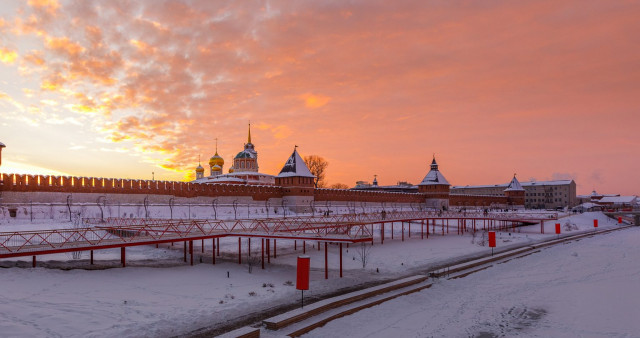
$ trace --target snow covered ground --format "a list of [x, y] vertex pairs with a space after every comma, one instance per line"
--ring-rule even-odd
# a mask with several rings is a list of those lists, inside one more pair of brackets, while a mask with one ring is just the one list
[[329, 323], [325, 326], [309, 333], [308, 337], [479, 337], [640, 337], [639, 311], [640, 307], [640, 265], [637, 261], [640, 257], [640, 227], [544, 249], [538, 253], [501, 264], [457, 280], [439, 280], [429, 289], [390, 301]]
[[[3, 336], [125, 336], [168, 336], [185, 334], [204, 327], [216, 327], [257, 311], [266, 311], [283, 304], [293, 304], [299, 302], [299, 291], [295, 291], [295, 258], [302, 253], [300, 240], [296, 252], [293, 241], [277, 241], [278, 255], [264, 271], [254, 259], [251, 273], [247, 264], [247, 239], [242, 239], [243, 265], [237, 263], [237, 238], [221, 239], [222, 257], [217, 259], [216, 265], [211, 264], [211, 241], [205, 241], [205, 254], [198, 245], [194, 250], [196, 266], [191, 267], [182, 262], [182, 246], [178, 243], [173, 247], [169, 245], [132, 247], [127, 249], [127, 268], [119, 268], [119, 249], [95, 251], [96, 266], [89, 266], [87, 252], [78, 260], [67, 254], [38, 256], [38, 268], [30, 268], [30, 259], [0, 259], [0, 283], [3, 287], [0, 296], [0, 330]], [[344, 278], [338, 278], [338, 245], [329, 245], [329, 280], [324, 279], [324, 250], [318, 251], [317, 243], [307, 242], [307, 253], [312, 257], [311, 290], [304, 295], [315, 296], [370, 281], [390, 279], [425, 271], [464, 256], [484, 254], [491, 252], [479, 231], [474, 238], [469, 232], [463, 236], [457, 236], [452, 226], [449, 235], [431, 235], [428, 239], [420, 240], [420, 226], [412, 226], [413, 235], [401, 242], [399, 222], [395, 227], [395, 240], [390, 240], [390, 227], [386, 227], [385, 243], [381, 246], [379, 238], [369, 252], [367, 265], [364, 269], [359, 254], [360, 245], [344, 246]], [[540, 225], [519, 228], [516, 232], [498, 234], [498, 249], [555, 237], [554, 230], [555, 221], [545, 222], [545, 235], [540, 235]], [[601, 228], [616, 227], [616, 223], [600, 213], [585, 213], [564, 218], [559, 221], [571, 233], [593, 230], [593, 219], [598, 219]], [[0, 231], [25, 230], [56, 227], [60, 224], [41, 221], [33, 225], [28, 221], [0, 224]], [[598, 246], [578, 252], [578, 256], [600, 256], [600, 262], [615, 258]], [[562, 278], [562, 268], [544, 274], [548, 281]], [[515, 264], [535, 275], [537, 267], [535, 263]], [[536, 304], [514, 310], [542, 309], [548, 313], [555, 309]], [[252, 240], [252, 256], [259, 257], [260, 241]], [[475, 330], [475, 326], [466, 326], [461, 334]], [[463, 282], [483, 274], [477, 273], [458, 282]], [[509, 277], [505, 280], [513, 280], [516, 285], [525, 281]], [[435, 320], [438, 326], [453, 319]], [[417, 328], [411, 335], [416, 335], [423, 329]], [[600, 243], [599, 237], [590, 241]], [[569, 254], [575, 261], [582, 261]], [[620, 234], [632, 234], [626, 230]], [[473, 308], [473, 303], [464, 306]]]

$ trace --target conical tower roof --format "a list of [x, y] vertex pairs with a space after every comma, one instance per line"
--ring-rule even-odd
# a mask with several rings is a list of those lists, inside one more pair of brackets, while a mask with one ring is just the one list
[[512, 180], [504, 191], [523, 191], [525, 190], [517, 179], [515, 173], [514, 176]]
[[431, 165], [431, 169], [419, 185], [450, 185], [449, 183], [439, 170], [438, 165], [434, 155]]
[[306, 164], [299, 154], [297, 153], [297, 149], [294, 148], [294, 150], [292, 154], [287, 161], [278, 176], [279, 177], [307, 177], [316, 178], [310, 171]]

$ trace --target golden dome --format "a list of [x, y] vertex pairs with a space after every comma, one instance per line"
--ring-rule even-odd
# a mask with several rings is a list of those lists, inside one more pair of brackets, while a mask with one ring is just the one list
[[216, 165], [220, 166], [221, 168], [224, 164], [224, 161], [222, 157], [218, 155], [217, 151], [214, 156], [210, 158], [209, 165], [212, 167]]
[[213, 165], [212, 167], [212, 171], [220, 171], [223, 169], [218, 165]]
[[199, 173], [203, 173], [205, 169], [200, 165], [196, 168], [196, 172]]
[[229, 168], [229, 173], [233, 173], [234, 171], [234, 167], [233, 166]]

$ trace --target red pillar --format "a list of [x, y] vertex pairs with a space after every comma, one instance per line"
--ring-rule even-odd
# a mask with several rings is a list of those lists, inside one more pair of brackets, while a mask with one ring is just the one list
[[294, 240], [294, 251], [297, 251], [297, 240]]
[[267, 239], [266, 246], [267, 262], [268, 263], [270, 264], [270, 244], [271, 240], [269, 239]]
[[217, 244], [216, 246], [217, 250], [217, 256], [220, 256], [220, 238], [217, 238], [216, 240]]
[[239, 236], [238, 241], [238, 263], [241, 264], [242, 264], [241, 251], [241, 239]]
[[264, 254], [264, 238], [262, 238], [261, 241], [261, 250], [262, 259], [261, 261], [263, 271], [265, 269]]
[[392, 222], [391, 225], [391, 231], [392, 229], [391, 234], [391, 238], [393, 241], [394, 237], [394, 222]]
[[306, 241], [303, 241], [303, 254], [306, 254]]
[[421, 239], [424, 239], [424, 220], [421, 220]]
[[125, 247], [121, 247], [121, 261], [122, 267], [126, 267], [126, 256]]
[[384, 235], [385, 228], [384, 230], [385, 223], [381, 223], [381, 244], [385, 243], [384, 242], [384, 238], [385, 234]]
[[328, 279], [328, 244], [329, 243], [325, 242], [325, 279]]
[[205, 247], [204, 243], [204, 239], [202, 239], [201, 242], [201, 252], [204, 253], [204, 247]]
[[340, 252], [339, 256], [340, 266], [340, 278], [344, 277], [343, 276], [343, 272], [342, 255], [342, 243], [339, 244]]
[[189, 247], [190, 261], [190, 265], [193, 266], [193, 240], [190, 240], [189, 243]]
[[183, 260], [186, 264], [187, 260], [187, 241], [184, 241], [183, 250], [184, 255], [183, 256]]
[[92, 249], [90, 252], [90, 264], [93, 265], [94, 263], [94, 252]]
[[36, 258], [35, 254], [32, 258], [32, 267], [35, 268], [36, 266]]
[[248, 255], [250, 258], [251, 254], [251, 237], [249, 237], [248, 240]]
[[216, 240], [214, 237], [212, 240], [212, 264], [216, 265]]

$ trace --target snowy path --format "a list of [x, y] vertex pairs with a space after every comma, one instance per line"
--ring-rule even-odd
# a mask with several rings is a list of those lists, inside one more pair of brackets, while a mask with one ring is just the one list
[[640, 266], [637, 262], [640, 257], [640, 228], [632, 228], [545, 249], [539, 253], [508, 262], [470, 275], [462, 279], [438, 281], [431, 288], [410, 296], [400, 298], [337, 320], [309, 333], [308, 337], [428, 337], [432, 336], [469, 337], [519, 336], [534, 337], [638, 337], [640, 330], [639, 312], [640, 308]]

